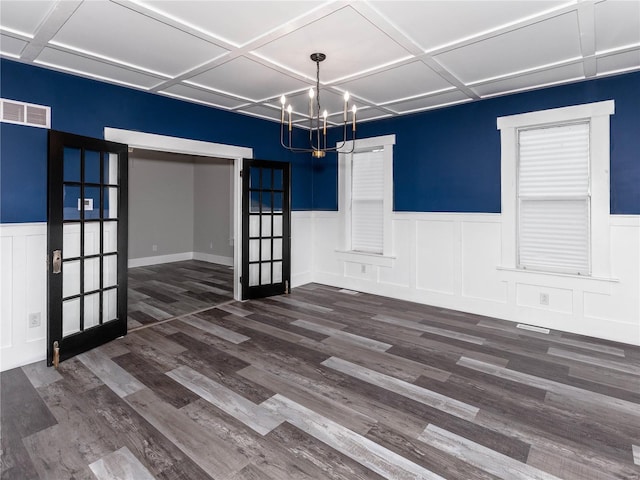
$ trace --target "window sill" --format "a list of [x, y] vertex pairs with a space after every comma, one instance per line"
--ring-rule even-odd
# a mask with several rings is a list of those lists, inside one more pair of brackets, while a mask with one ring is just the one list
[[532, 276], [551, 277], [573, 279], [583, 281], [587, 281], [611, 283], [618, 283], [621, 281], [617, 278], [609, 277], [602, 277], [571, 274], [538, 270], [531, 270], [509, 267], [497, 266], [496, 269], [500, 271], [512, 273], [525, 274], [528, 276]]
[[386, 256], [379, 254], [353, 251], [335, 250], [337, 257], [339, 260], [365, 264], [375, 265], [390, 268], [394, 266], [396, 256]]

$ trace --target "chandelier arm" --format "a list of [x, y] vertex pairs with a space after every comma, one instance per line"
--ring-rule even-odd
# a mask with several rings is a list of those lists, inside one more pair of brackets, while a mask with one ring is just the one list
[[[299, 153], [312, 153], [314, 158], [323, 158], [326, 152], [353, 153], [355, 146], [356, 135], [355, 118], [355, 106], [352, 116], [353, 127], [351, 145], [350, 151], [339, 151], [345, 147], [348, 141], [347, 125], [348, 121], [347, 113], [348, 111], [348, 93], [345, 92], [344, 119], [343, 124], [343, 137], [341, 143], [336, 143], [335, 147], [327, 148], [327, 117], [321, 112], [320, 89], [320, 62], [326, 59], [326, 55], [317, 51], [310, 56], [311, 60], [316, 63], [316, 95], [315, 102], [316, 110], [314, 113], [313, 88], [310, 89], [309, 116], [309, 144], [308, 148], [303, 148], [293, 147], [291, 123], [291, 112], [289, 109], [289, 127], [288, 144], [285, 143], [285, 137], [284, 130], [285, 126], [284, 117], [284, 104], [285, 100], [283, 95], [282, 100], [283, 107], [281, 123], [280, 142], [282, 147], [292, 152]], [[321, 120], [321, 114], [324, 119], [324, 127]]]
[[316, 68], [316, 89], [317, 115], [316, 129], [317, 141], [317, 145], [319, 151], [321, 146], [320, 144], [321, 140], [320, 129], [320, 107], [321, 109], [320, 100], [320, 60], [317, 56], [316, 61], [317, 70]]
[[280, 127], [280, 142], [282, 147], [286, 149], [290, 148], [284, 143], [284, 122], [281, 121]]
[[316, 150], [314, 149], [307, 148], [289, 147], [285, 146], [284, 148], [292, 152], [297, 153], [311, 153]]

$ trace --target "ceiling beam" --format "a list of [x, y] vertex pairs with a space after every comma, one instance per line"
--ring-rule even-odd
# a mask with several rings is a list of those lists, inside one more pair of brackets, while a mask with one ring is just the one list
[[82, 4], [82, 0], [59, 0], [49, 12], [44, 20], [38, 27], [34, 37], [25, 48], [21, 54], [20, 59], [26, 62], [33, 62], [40, 54], [49, 42], [68, 20], [78, 8]]
[[581, 49], [583, 59], [584, 73], [587, 78], [597, 75], [596, 49], [595, 26], [595, 8], [593, 0], [586, 0], [579, 3], [577, 7]]

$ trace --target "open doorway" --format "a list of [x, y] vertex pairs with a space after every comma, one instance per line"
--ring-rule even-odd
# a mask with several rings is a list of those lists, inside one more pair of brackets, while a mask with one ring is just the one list
[[128, 326], [129, 330], [203, 310], [233, 299], [234, 236], [233, 231], [233, 160], [135, 148], [131, 148], [129, 154], [129, 253]]
[[[106, 127], [104, 133], [105, 139], [126, 144], [134, 150], [139, 149], [190, 155], [202, 157], [211, 157], [230, 160], [233, 165], [232, 182], [232, 209], [233, 239], [241, 239], [242, 223], [241, 216], [242, 192], [240, 178], [240, 174], [242, 167], [243, 158], [253, 158], [253, 150], [249, 148], [188, 139]], [[233, 297], [236, 301], [241, 299], [241, 290], [240, 277], [242, 258], [242, 249], [240, 243], [236, 241], [233, 250]], [[160, 184], [157, 188], [163, 188]]]

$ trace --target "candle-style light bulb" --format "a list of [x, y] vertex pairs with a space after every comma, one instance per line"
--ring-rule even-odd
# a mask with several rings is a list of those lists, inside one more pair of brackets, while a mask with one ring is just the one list
[[286, 98], [285, 95], [283, 95], [280, 97], [280, 101], [283, 108], [284, 108], [286, 102]]
[[315, 95], [313, 88], [310, 88], [308, 93], [309, 95], [309, 115], [310, 119], [313, 119], [314, 115], [313, 103], [313, 99]]
[[343, 119], [346, 124], [347, 121], [347, 113], [349, 96], [349, 92], [347, 90], [344, 94], [344, 104]]
[[286, 99], [284, 95], [283, 94], [280, 98], [281, 108], [281, 123], [284, 123], [285, 113], [285, 107]]
[[356, 127], [356, 113], [357, 109], [356, 105], [353, 105], [352, 110], [352, 129], [355, 133]]

